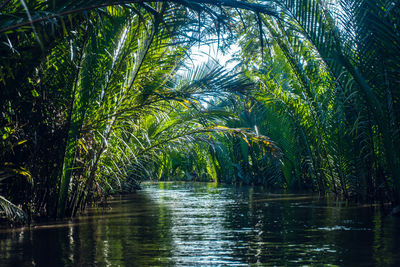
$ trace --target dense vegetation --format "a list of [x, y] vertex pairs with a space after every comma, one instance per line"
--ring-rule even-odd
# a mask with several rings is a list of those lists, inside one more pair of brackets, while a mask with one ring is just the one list
[[[400, 10], [398, 1], [380, 0], [290, 0], [234, 1], [214, 0], [176, 1], [36, 1], [10, 0], [0, 3], [0, 110], [0, 211], [13, 220], [25, 220], [34, 216], [71, 217], [93, 200], [100, 200], [110, 194], [133, 191], [142, 179], [180, 179], [261, 185], [278, 188], [314, 190], [323, 194], [330, 192], [349, 198], [398, 202], [400, 198], [399, 92], [400, 70]], [[195, 45], [213, 42], [223, 51], [235, 42], [241, 49], [235, 56], [240, 63], [230, 71], [213, 62], [193, 68], [186, 67], [189, 51]]]

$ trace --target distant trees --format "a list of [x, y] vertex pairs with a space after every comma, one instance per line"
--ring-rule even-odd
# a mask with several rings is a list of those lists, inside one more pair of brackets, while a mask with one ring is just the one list
[[[22, 210], [33, 216], [71, 216], [86, 206], [89, 201], [136, 187], [137, 181], [147, 178], [171, 179], [178, 178], [267, 185], [276, 187], [312, 189], [322, 193], [333, 192], [349, 197], [398, 201], [400, 196], [399, 123], [397, 116], [399, 107], [399, 7], [396, 1], [319, 1], [313, 0], [221, 1], [20, 1], [4, 1], [0, 6], [0, 70], [0, 146], [0, 210], [11, 217], [24, 218]], [[242, 50], [237, 56], [241, 62], [231, 74], [213, 64], [182, 72], [188, 49], [199, 41], [207, 42], [212, 37], [222, 49], [237, 41]], [[212, 103], [206, 108], [200, 104], [206, 97]]]
[[[228, 11], [202, 1], [188, 3], [132, 1], [117, 2], [91, 1], [7, 1], [1, 5], [0, 31], [3, 44], [1, 48], [1, 129], [2, 141], [1, 168], [2, 194], [33, 216], [39, 215], [60, 217], [73, 215], [92, 199], [127, 188], [123, 185], [125, 178], [129, 177], [127, 183], [135, 183], [135, 179], [150, 177], [150, 165], [153, 151], [169, 143], [204, 132], [221, 131], [204, 122], [213, 114], [184, 115], [181, 108], [200, 107], [198, 99], [204, 94], [208, 95], [248, 90], [249, 85], [245, 79], [225, 73], [220, 67], [208, 67], [201, 70], [202, 74], [185, 81], [175, 76], [183, 63], [186, 51], [196, 42], [211, 34], [222, 34], [228, 27]], [[215, 1], [228, 6], [237, 5], [241, 8], [266, 12], [266, 6], [241, 2]], [[3, 211], [10, 216], [13, 208], [19, 208], [7, 200], [0, 202]], [[186, 129], [173, 128], [185, 122]], [[166, 129], [161, 129], [165, 123], [170, 124]]]

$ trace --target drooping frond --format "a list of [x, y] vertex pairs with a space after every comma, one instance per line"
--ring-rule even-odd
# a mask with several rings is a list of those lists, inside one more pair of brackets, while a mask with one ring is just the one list
[[9, 201], [2, 196], [0, 196], [0, 216], [6, 216], [7, 219], [13, 222], [24, 223], [27, 221], [27, 217], [24, 211], [20, 208]]

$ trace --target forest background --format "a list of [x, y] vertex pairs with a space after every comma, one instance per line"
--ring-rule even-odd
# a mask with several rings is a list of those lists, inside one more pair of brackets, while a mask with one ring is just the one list
[[[400, 73], [400, 1], [376, 0], [283, 0], [247, 1], [205, 0], [114, 1], [5, 0], [0, 3], [0, 213], [13, 223], [26, 222], [36, 217], [58, 217], [73, 216], [94, 201], [101, 201], [111, 194], [134, 191], [141, 181], [146, 179], [204, 181], [263, 186], [270, 188], [313, 191], [322, 194], [332, 193], [349, 199], [390, 202], [396, 205], [400, 199], [399, 93]], [[187, 64], [191, 49], [200, 44], [214, 44], [224, 53], [234, 44], [239, 48], [234, 56], [237, 63], [234, 69], [226, 69], [213, 61], [190, 69]]]

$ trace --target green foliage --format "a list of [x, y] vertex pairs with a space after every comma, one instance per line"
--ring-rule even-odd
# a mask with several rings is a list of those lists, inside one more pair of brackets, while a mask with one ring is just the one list
[[[267, 105], [275, 108], [275, 118], [284, 115], [291, 120], [290, 131], [297, 143], [298, 156], [292, 158], [302, 159], [296, 164], [291, 164], [289, 168], [295, 166], [296, 172], [315, 183], [320, 192], [330, 191], [347, 196], [353, 196], [371, 199], [382, 198], [394, 200], [399, 199], [399, 163], [398, 124], [393, 112], [397, 107], [398, 99], [396, 87], [393, 83], [399, 65], [393, 64], [392, 59], [397, 58], [393, 44], [398, 43], [397, 14], [398, 4], [393, 1], [346, 1], [276, 0], [280, 13], [279, 18], [262, 15], [258, 17], [258, 21], [250, 15], [247, 19], [249, 25], [257, 23], [257, 27], [246, 27], [240, 40], [242, 49], [243, 65], [249, 76], [261, 81], [264, 87], [258, 94], [258, 99]], [[254, 44], [253, 37], [262, 35], [267, 39], [262, 43], [268, 43], [269, 53], [263, 57], [255, 56], [260, 47]], [[292, 155], [292, 149], [282, 147], [284, 155]], [[285, 159], [283, 171], [288, 178], [288, 172]], [[278, 141], [276, 136], [268, 134], [273, 140]]]
[[[396, 1], [271, 0], [268, 4], [243, 1], [127, 1], [122, 4], [118, 1], [12, 1], [0, 3], [0, 113], [0, 183], [1, 194], [12, 202], [3, 201], [9, 216], [16, 217], [15, 203], [36, 216], [73, 216], [93, 200], [105, 198], [108, 194], [128, 192], [137, 188], [142, 179], [175, 179], [250, 184], [281, 188], [314, 190], [322, 193], [331, 192], [349, 197], [399, 201], [400, 189], [399, 103], [399, 9]], [[189, 49], [199, 41], [206, 43], [216, 42], [222, 51], [236, 41], [242, 50], [236, 55], [241, 63], [231, 72], [211, 63], [187, 70], [185, 63]]]
[[0, 216], [4, 215], [5, 216], [11, 220], [11, 221], [21, 223], [26, 223], [27, 219], [27, 217], [24, 211], [20, 208], [13, 204], [2, 196], [0, 196]]

